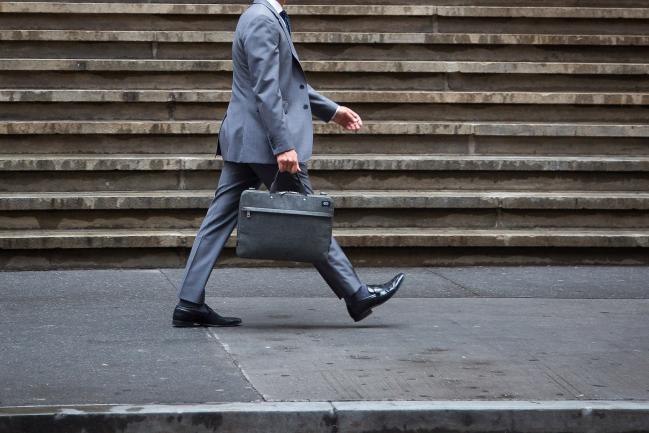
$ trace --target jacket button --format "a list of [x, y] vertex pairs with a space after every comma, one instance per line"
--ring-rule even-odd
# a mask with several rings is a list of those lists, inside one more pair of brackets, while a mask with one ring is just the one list
[[305, 104], [304, 106], [303, 104], [303, 108], [305, 109], [308, 109], [309, 106]]
[[300, 89], [304, 89], [305, 87], [302, 83], [300, 86]]

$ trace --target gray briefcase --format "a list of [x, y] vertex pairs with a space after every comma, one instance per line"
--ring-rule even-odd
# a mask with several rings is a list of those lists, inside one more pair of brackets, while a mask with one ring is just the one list
[[[303, 186], [296, 175], [279, 171], [269, 191], [260, 191], [253, 188], [243, 191], [241, 195], [238, 218], [236, 252], [239, 257], [258, 259], [285, 260], [314, 263], [323, 260], [327, 257], [331, 241], [334, 206], [333, 200], [325, 194], [306, 194]], [[292, 176], [300, 191], [277, 191], [278, 178], [282, 176]]]

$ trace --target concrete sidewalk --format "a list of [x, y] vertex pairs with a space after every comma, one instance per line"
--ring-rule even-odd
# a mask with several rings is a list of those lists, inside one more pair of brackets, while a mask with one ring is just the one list
[[[0, 406], [195, 404], [224, 402], [413, 401], [467, 400], [490, 401], [649, 401], [649, 267], [477, 267], [473, 268], [405, 268], [407, 278], [397, 296], [365, 320], [355, 324], [315, 271], [308, 268], [268, 269], [215, 269], [209, 284], [207, 302], [219, 312], [244, 318], [242, 327], [181, 329], [171, 327], [171, 314], [182, 269], [0, 272], [0, 336], [3, 342], [0, 375]], [[361, 277], [371, 284], [388, 280], [398, 269], [358, 268]]]

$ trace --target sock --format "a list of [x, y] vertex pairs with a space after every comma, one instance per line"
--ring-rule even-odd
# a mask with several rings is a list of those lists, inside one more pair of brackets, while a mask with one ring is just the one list
[[184, 307], [196, 309], [200, 309], [201, 308], [203, 304], [200, 304], [184, 300], [185, 299], [180, 299], [179, 302], [180, 305]]
[[355, 293], [346, 298], [347, 302], [359, 301], [369, 296], [370, 295], [366, 285], [364, 283]]

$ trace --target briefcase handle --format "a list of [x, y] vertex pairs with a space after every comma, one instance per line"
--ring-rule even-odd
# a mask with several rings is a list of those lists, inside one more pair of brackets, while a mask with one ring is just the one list
[[[269, 189], [269, 192], [274, 193], [278, 192], [278, 188], [277, 185], [280, 174], [286, 176], [286, 175], [291, 176], [293, 181], [293, 185], [299, 185], [300, 191], [295, 191], [304, 195], [308, 195], [305, 187], [297, 173], [294, 174], [287, 171], [285, 172], [281, 172], [278, 170], [275, 175], [274, 179]], [[294, 191], [289, 191], [290, 192], [296, 192]]]

